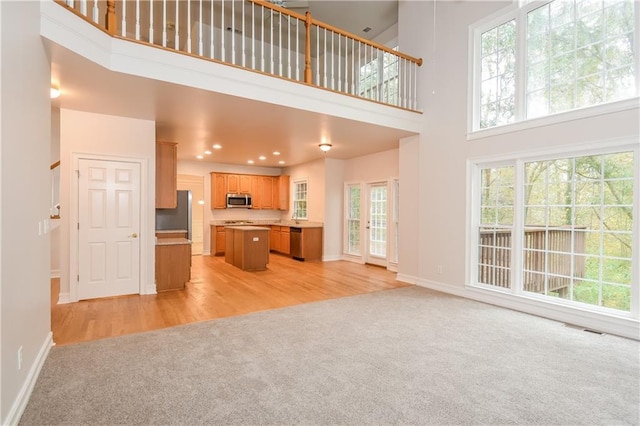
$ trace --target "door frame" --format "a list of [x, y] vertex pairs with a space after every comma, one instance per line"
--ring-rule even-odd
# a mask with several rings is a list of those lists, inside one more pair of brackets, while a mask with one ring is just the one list
[[150, 197], [155, 181], [150, 183], [149, 174], [149, 160], [146, 158], [74, 152], [71, 156], [71, 166], [69, 181], [69, 242], [70, 246], [69, 255], [69, 302], [79, 302], [78, 293], [79, 255], [79, 230], [73, 224], [79, 222], [79, 160], [113, 161], [135, 163], [140, 165], [140, 241], [139, 294], [156, 294], [154, 271], [155, 247], [155, 230], [154, 209], [155, 197]]

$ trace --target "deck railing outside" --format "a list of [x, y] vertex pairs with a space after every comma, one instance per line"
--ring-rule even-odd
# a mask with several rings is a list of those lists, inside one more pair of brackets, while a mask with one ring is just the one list
[[237, 66], [330, 90], [411, 110], [417, 111], [417, 70], [423, 61], [393, 49], [362, 38], [314, 19], [309, 12], [303, 15], [263, 0], [72, 0], [56, 1], [114, 36], [175, 50], [200, 57]]
[[[557, 292], [562, 295], [569, 288], [572, 279], [584, 277], [585, 267], [585, 257], [579, 255], [585, 252], [585, 236], [583, 231], [586, 227], [561, 227], [555, 228], [529, 227], [525, 229], [523, 244], [524, 248], [523, 264], [524, 268], [524, 291], [546, 294], [550, 292]], [[512, 241], [512, 231], [505, 229], [481, 230], [479, 237], [479, 259], [478, 282], [505, 288], [511, 288], [511, 277], [510, 273]]]

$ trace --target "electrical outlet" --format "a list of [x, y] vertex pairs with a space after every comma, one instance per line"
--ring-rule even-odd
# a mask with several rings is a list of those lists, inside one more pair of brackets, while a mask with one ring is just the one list
[[437, 268], [436, 269], [438, 274], [443, 274], [444, 270], [443, 265], [437, 265]]
[[18, 358], [18, 370], [21, 370], [22, 368], [22, 363], [23, 359], [22, 352], [23, 348], [21, 345], [19, 349], [18, 350], [18, 354], [17, 352]]

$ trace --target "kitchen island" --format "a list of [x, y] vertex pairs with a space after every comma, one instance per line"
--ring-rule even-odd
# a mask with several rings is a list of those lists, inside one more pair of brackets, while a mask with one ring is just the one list
[[269, 260], [269, 236], [270, 228], [257, 226], [225, 226], [225, 233], [226, 242], [225, 253], [225, 261], [245, 271], [256, 271], [265, 270]]

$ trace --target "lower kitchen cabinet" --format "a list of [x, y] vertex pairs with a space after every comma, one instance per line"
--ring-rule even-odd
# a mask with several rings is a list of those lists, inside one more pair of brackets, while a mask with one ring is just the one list
[[221, 256], [225, 254], [226, 239], [225, 228], [224, 226], [218, 226], [210, 225], [210, 250], [211, 256]]
[[174, 290], [183, 289], [185, 285], [190, 279], [191, 275], [190, 271], [191, 265], [191, 242], [183, 238], [165, 238], [159, 239], [155, 249], [155, 270], [156, 290], [159, 292], [169, 290]]
[[290, 227], [284, 226], [272, 225], [270, 233], [270, 250], [276, 252], [289, 255], [290, 253]]

